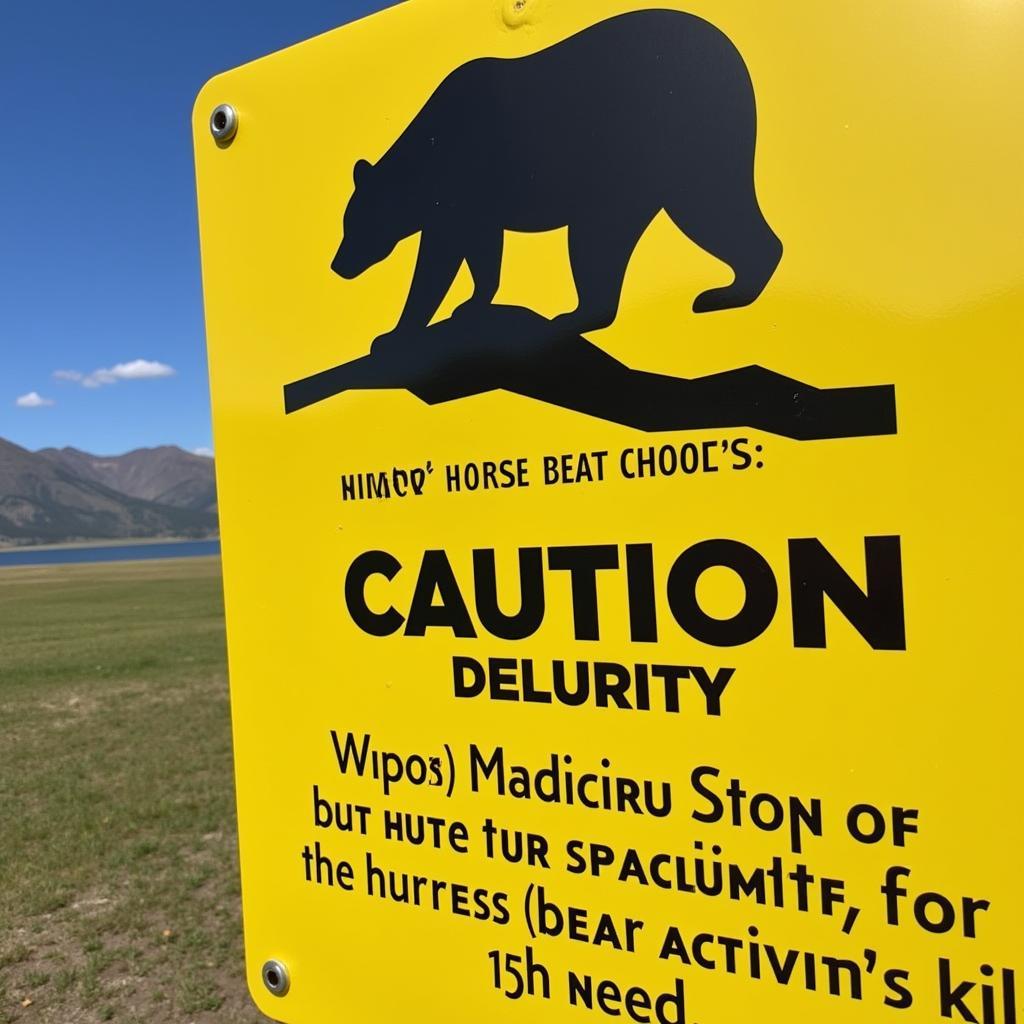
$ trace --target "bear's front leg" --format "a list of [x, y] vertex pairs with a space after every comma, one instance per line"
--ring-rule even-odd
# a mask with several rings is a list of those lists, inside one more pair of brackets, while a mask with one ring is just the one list
[[474, 293], [459, 309], [478, 310], [491, 306], [499, 287], [503, 255], [504, 233], [501, 228], [484, 230], [478, 229], [474, 239], [467, 244], [465, 248], [467, 262], [474, 281]]
[[422, 231], [417, 260], [413, 278], [404, 308], [398, 323], [392, 334], [415, 332], [427, 327], [450, 289], [464, 258], [463, 249], [456, 238], [444, 231], [442, 226]]

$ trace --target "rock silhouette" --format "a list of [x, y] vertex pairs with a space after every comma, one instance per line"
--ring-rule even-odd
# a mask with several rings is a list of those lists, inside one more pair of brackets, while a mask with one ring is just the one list
[[818, 389], [754, 364], [699, 378], [679, 378], [630, 368], [581, 336], [566, 334], [557, 322], [518, 306], [464, 307], [449, 319], [421, 329], [393, 333], [375, 341], [370, 354], [284, 386], [285, 411], [289, 414], [350, 390], [404, 389], [432, 405], [499, 389], [644, 431], [659, 431], [747, 427], [799, 440], [894, 434], [896, 430], [895, 388], [890, 385]]

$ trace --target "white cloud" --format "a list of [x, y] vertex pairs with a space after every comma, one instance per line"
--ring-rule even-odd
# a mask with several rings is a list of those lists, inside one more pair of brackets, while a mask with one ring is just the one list
[[53, 374], [56, 379], [78, 383], [87, 388], [97, 388], [123, 381], [164, 378], [176, 375], [176, 370], [167, 364], [143, 359], [137, 359], [129, 362], [117, 364], [110, 368], [101, 368], [87, 374], [74, 370], [60, 369]]
[[193, 454], [204, 457], [213, 458], [214, 454], [213, 449], [208, 447], [198, 447], [193, 449]]
[[36, 408], [53, 406], [55, 404], [53, 400], [41, 396], [38, 392], [33, 391], [18, 397], [15, 402], [18, 407], [25, 408]]

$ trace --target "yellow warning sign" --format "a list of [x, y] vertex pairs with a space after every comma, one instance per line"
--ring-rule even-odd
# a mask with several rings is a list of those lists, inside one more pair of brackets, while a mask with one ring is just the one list
[[1024, 92], [1024, 7], [1004, 2], [638, 4], [624, 0], [415, 0], [213, 79], [199, 94], [194, 126], [223, 541], [248, 978], [267, 1016], [296, 1024], [346, 1020], [732, 1024], [743, 1021], [1018, 1023], [1023, 1008], [1019, 655], [1021, 322], [1024, 311], [1024, 148], [1017, 105]]

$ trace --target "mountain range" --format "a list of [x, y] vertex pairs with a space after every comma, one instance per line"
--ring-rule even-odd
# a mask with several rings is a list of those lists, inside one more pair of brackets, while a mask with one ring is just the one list
[[136, 450], [120, 456], [97, 456], [71, 448], [30, 451], [0, 438], [0, 544], [17, 545], [85, 540], [161, 537], [207, 537], [217, 532], [217, 504], [213, 460], [172, 446]]

